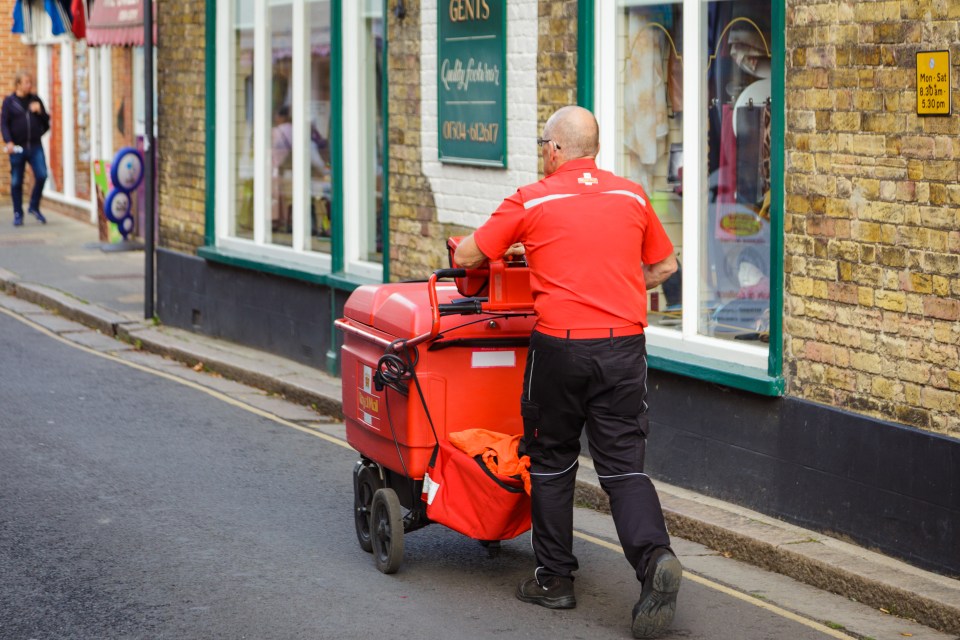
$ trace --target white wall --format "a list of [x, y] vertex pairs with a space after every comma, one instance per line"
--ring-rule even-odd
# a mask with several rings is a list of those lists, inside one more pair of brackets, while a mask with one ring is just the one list
[[421, 125], [422, 169], [432, 188], [440, 222], [476, 227], [483, 223], [504, 198], [516, 191], [519, 186], [538, 180], [537, 117], [537, 80], [538, 0], [510, 0], [506, 2], [507, 132], [507, 169], [483, 168], [443, 164], [438, 159], [437, 24], [438, 7], [437, 0], [423, 0], [421, 7], [421, 74], [422, 120]]

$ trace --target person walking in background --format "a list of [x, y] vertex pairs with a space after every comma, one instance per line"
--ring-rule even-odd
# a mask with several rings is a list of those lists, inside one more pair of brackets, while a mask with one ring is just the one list
[[22, 196], [25, 168], [29, 163], [34, 175], [34, 185], [27, 211], [40, 222], [46, 224], [46, 219], [40, 211], [40, 203], [44, 186], [48, 174], [41, 138], [50, 129], [50, 116], [46, 111], [42, 101], [33, 91], [33, 78], [29, 73], [19, 72], [15, 78], [14, 92], [5, 98], [0, 109], [0, 130], [11, 165], [11, 194], [14, 212], [13, 226], [23, 225], [23, 200]]
[[557, 610], [576, 606], [572, 572], [579, 568], [573, 552], [573, 503], [581, 435], [584, 425], [599, 481], [610, 498], [611, 511], [624, 553], [642, 587], [632, 614], [632, 633], [637, 638], [652, 638], [666, 631], [674, 617], [683, 568], [672, 550], [657, 492], [643, 469], [648, 425], [646, 395], [646, 290], [662, 283], [678, 268], [673, 247], [641, 186], [596, 167], [595, 159], [599, 146], [599, 129], [592, 112], [571, 105], [558, 110], [548, 120], [539, 143], [546, 178], [509, 196], [483, 225], [459, 244], [453, 260], [459, 267], [476, 268], [489, 258], [526, 253], [537, 322], [530, 341], [520, 405], [525, 430], [519, 450], [531, 460], [532, 542], [537, 566], [532, 576], [517, 585], [517, 599]]

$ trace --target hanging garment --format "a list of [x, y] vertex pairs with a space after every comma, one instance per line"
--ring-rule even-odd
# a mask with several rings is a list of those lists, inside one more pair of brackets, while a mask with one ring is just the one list
[[737, 158], [738, 146], [733, 127], [734, 108], [729, 104], [722, 104], [721, 131], [719, 149], [719, 162], [716, 200], [720, 203], [736, 203], [737, 173]]
[[646, 17], [635, 12], [631, 12], [628, 23], [628, 37], [630, 44], [627, 55], [624, 84], [624, 144], [628, 157], [627, 177], [641, 184], [648, 192], [652, 192], [653, 171], [658, 159], [666, 153], [666, 139], [669, 129], [663, 50], [665, 41], [663, 32], [651, 26]]
[[762, 105], [751, 105], [741, 107], [736, 110], [736, 186], [737, 202], [753, 206], [761, 205], [766, 187], [764, 183], [764, 160], [763, 155], [764, 121], [763, 115], [766, 107]]

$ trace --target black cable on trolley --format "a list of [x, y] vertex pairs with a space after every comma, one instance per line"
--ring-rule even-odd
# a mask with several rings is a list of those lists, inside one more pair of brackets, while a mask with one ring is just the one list
[[[411, 351], [404, 347], [405, 340], [395, 340], [388, 348], [399, 353], [387, 352], [378, 361], [375, 377], [376, 384], [393, 389], [406, 397], [410, 391], [402, 384], [403, 380], [412, 379], [417, 389], [420, 400], [436, 443], [439, 444], [438, 436], [415, 370], [416, 365], [419, 361], [419, 352], [414, 346]], [[411, 478], [405, 464], [390, 412], [389, 401], [389, 391], [385, 395], [388, 422], [401, 466], [405, 477]], [[415, 505], [417, 497], [413, 484], [411, 482], [411, 506]], [[409, 354], [413, 351], [413, 357]]]

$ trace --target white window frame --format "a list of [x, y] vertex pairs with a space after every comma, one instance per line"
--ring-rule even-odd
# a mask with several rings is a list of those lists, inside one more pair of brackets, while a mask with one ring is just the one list
[[[646, 328], [649, 346], [739, 364], [766, 373], [768, 366], [770, 348], [702, 335], [698, 329], [700, 287], [701, 219], [707, 213], [705, 160], [706, 156], [706, 110], [698, 108], [684, 110], [683, 137], [684, 196], [682, 202], [683, 237], [682, 302], [683, 313], [680, 330], [651, 326]], [[616, 100], [618, 76], [616, 66], [608, 61], [616, 60], [616, 38], [617, 0], [595, 0], [594, 40], [597, 64], [594, 83], [595, 111], [600, 127], [600, 152], [597, 160], [600, 167], [615, 168], [618, 149], [616, 142], [617, 128]], [[705, 72], [707, 61], [701, 46], [706, 30], [707, 11], [703, 0], [680, 0], [683, 7], [683, 43], [682, 58], [685, 64], [683, 79], [684, 104], [702, 105], [707, 94]], [[642, 0], [632, 4], [663, 4], [664, 0]]]
[[[235, 137], [232, 133], [232, 106], [218, 107], [216, 146], [216, 184], [215, 241], [217, 247], [241, 254], [253, 261], [279, 264], [316, 273], [331, 273], [333, 255], [312, 250], [309, 229], [310, 190], [308, 149], [305, 144], [295, 144], [293, 151], [293, 239], [291, 247], [270, 244], [270, 199], [268, 186], [271, 174], [270, 53], [270, 5], [290, 3], [293, 9], [293, 89], [291, 111], [293, 118], [293, 140], [309, 140], [304, 130], [310, 114], [308, 85], [310, 78], [309, 29], [306, 0], [250, 0], [254, 7], [254, 231], [253, 240], [235, 237]], [[364, 131], [359, 108], [367, 98], [358, 77], [363, 61], [358, 43], [363, 23], [361, 5], [354, 2], [341, 2], [342, 25], [331, 24], [331, 31], [341, 28], [342, 42], [341, 146], [346, 150], [358, 150], [367, 136], [376, 133]], [[333, 241], [342, 243], [345, 273], [366, 279], [382, 282], [384, 265], [361, 259], [361, 238], [366, 222], [349, 213], [362, 204], [364, 181], [360, 176], [364, 154], [342, 153], [341, 166], [332, 167], [342, 186], [343, 230]], [[234, 21], [236, 2], [218, 3], [216, 42], [217, 51], [216, 72], [217, 96], [231, 101], [236, 94], [234, 53], [235, 41]]]

